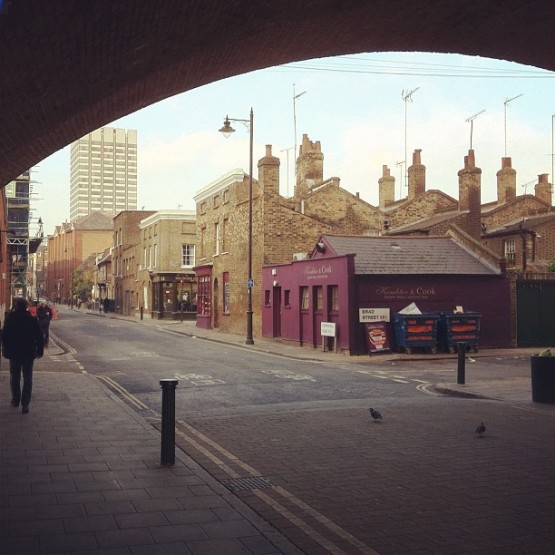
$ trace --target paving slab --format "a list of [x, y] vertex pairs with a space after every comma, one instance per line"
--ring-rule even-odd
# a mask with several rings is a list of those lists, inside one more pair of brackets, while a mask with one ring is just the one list
[[[39, 359], [35, 364], [33, 395], [28, 415], [9, 405], [9, 372], [0, 373], [0, 555], [56, 553], [104, 553], [147, 554], [185, 553], [298, 554], [298, 549], [184, 453], [177, 449], [175, 466], [160, 465], [160, 434], [144, 419], [107, 390], [98, 379], [83, 372], [75, 372], [59, 361], [54, 372]], [[61, 352], [54, 344], [43, 358], [58, 357]]]

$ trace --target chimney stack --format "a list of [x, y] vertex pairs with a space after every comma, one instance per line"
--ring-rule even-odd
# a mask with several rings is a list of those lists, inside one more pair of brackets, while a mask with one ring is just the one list
[[459, 182], [459, 211], [468, 211], [466, 226], [467, 233], [478, 240], [481, 238], [481, 177], [482, 169], [475, 167], [475, 161], [474, 150], [470, 149], [464, 159], [464, 168], [458, 172]]
[[501, 169], [497, 173], [497, 190], [498, 204], [503, 204], [515, 198], [516, 196], [516, 171], [512, 167], [512, 162], [510, 157], [503, 157]]
[[548, 174], [539, 174], [538, 177], [538, 182], [535, 186], [535, 195], [538, 199], [542, 200], [552, 206], [552, 186], [548, 180]]
[[301, 197], [310, 192], [313, 188], [323, 184], [323, 163], [324, 157], [321, 151], [321, 146], [320, 141], [310, 141], [307, 134], [303, 134], [302, 142], [299, 148], [299, 155], [296, 161], [296, 183], [294, 195], [297, 198]]
[[279, 195], [279, 173], [280, 159], [272, 155], [272, 145], [266, 145], [266, 151], [265, 156], [258, 161], [258, 178], [259, 184], [264, 195], [269, 193]]
[[394, 177], [390, 175], [390, 171], [387, 165], [382, 165], [382, 177], [378, 180], [379, 188], [379, 208], [383, 209], [394, 202], [395, 181]]
[[412, 164], [408, 169], [408, 198], [413, 199], [417, 196], [425, 192], [425, 167], [421, 162], [421, 149], [416, 149], [413, 154], [413, 160]]

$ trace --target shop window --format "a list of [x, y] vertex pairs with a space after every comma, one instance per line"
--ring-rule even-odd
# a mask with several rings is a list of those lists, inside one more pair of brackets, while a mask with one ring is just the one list
[[309, 288], [305, 286], [301, 286], [301, 309], [304, 310], [308, 310], [309, 308]]
[[339, 309], [338, 287], [339, 286], [333, 285], [335, 286], [329, 286], [328, 292], [330, 301], [330, 310], [333, 311], [338, 311]]
[[290, 291], [291, 290], [285, 290], [284, 293], [284, 305], [285, 307], [289, 307], [291, 306]]
[[211, 314], [211, 288], [210, 275], [200, 276], [198, 281], [197, 304], [197, 310], [198, 314], [208, 316]]
[[223, 312], [228, 315], [230, 311], [230, 298], [229, 289], [230, 285], [229, 280], [229, 272], [223, 272]]

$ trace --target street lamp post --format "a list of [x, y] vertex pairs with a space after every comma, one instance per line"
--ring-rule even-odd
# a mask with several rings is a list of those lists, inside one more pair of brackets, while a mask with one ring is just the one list
[[225, 117], [223, 127], [219, 130], [227, 138], [235, 131], [231, 126], [230, 122], [240, 122], [244, 124], [248, 127], [250, 136], [249, 147], [249, 191], [248, 214], [248, 270], [247, 293], [247, 303], [246, 344], [250, 345], [254, 344], [253, 335], [253, 319], [252, 296], [252, 289], [254, 285], [254, 281], [252, 275], [252, 250], [253, 228], [253, 176], [253, 119], [254, 119], [252, 106], [249, 119], [242, 119]]

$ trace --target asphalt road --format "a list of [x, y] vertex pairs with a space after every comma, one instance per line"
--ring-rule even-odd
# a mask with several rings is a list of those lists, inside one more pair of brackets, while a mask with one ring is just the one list
[[[443, 396], [434, 391], [433, 384], [456, 372], [452, 360], [332, 365], [328, 363], [301, 362], [174, 334], [155, 327], [70, 312], [54, 324], [53, 331], [74, 349], [66, 355], [74, 358], [77, 367], [96, 376], [157, 426], [161, 397], [159, 379], [176, 377], [180, 382], [176, 392], [177, 444], [307, 553], [455, 554], [470, 553], [552, 553], [555, 542], [555, 482], [552, 471], [555, 454], [553, 415], [530, 406]], [[467, 361], [467, 372], [489, 372], [509, 376], [529, 363], [525, 357], [502, 357]], [[368, 406], [380, 408], [384, 422], [374, 423], [368, 416]], [[488, 431], [480, 438], [473, 429], [483, 420]]]

